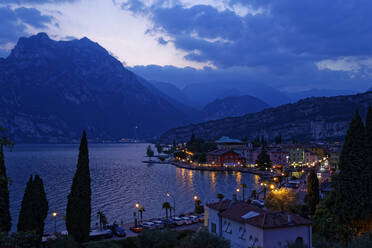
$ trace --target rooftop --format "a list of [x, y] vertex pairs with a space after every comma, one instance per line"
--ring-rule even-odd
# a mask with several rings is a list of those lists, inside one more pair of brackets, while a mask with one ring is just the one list
[[232, 150], [220, 149], [216, 150], [213, 151], [209, 152], [208, 151], [208, 155], [223, 155], [227, 153], [234, 153], [238, 155], [240, 155], [240, 154]]
[[217, 142], [215, 143], [238, 143], [243, 144], [245, 143], [240, 140], [236, 139], [231, 139], [230, 137], [224, 136], [219, 139], [215, 141]]
[[300, 216], [295, 214], [284, 212], [276, 212], [260, 208], [256, 206], [243, 202], [234, 202], [230, 200], [225, 200], [220, 202], [209, 204], [207, 204], [207, 207], [219, 211], [220, 216], [240, 223], [244, 223], [264, 229], [298, 226], [303, 225], [311, 225], [311, 221]]

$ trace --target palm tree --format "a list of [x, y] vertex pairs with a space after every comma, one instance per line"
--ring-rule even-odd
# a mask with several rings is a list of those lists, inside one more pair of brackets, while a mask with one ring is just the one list
[[251, 193], [251, 198], [256, 199], [257, 199], [257, 191], [256, 190], [252, 190]]
[[151, 160], [151, 159], [154, 155], [154, 151], [152, 150], [151, 145], [148, 145], [146, 153], [147, 153], [147, 157], [148, 155], [150, 162]]
[[107, 219], [104, 213], [102, 212], [104, 211], [99, 210], [97, 213], [97, 214], [99, 221], [99, 227], [101, 231], [108, 223]]
[[166, 217], [168, 220], [168, 210], [171, 210], [172, 208], [170, 203], [169, 202], [165, 202], [162, 204], [162, 208], [165, 209], [166, 213]]
[[218, 193], [217, 196], [217, 198], [220, 200], [218, 201], [222, 201], [224, 199], [224, 195], [222, 193]]
[[245, 200], [245, 190], [247, 187], [247, 185], [243, 183], [244, 184], [241, 184], [242, 189], [243, 203]]
[[138, 211], [140, 215], [140, 221], [142, 224], [142, 217], [143, 213], [145, 210], [143, 206], [141, 204], [138, 208]]

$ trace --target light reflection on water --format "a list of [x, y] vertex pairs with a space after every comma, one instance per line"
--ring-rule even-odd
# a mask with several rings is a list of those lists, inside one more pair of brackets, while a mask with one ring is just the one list
[[[129, 222], [133, 221], [134, 204], [138, 202], [145, 207], [144, 218], [165, 216], [165, 212], [160, 208], [163, 202], [168, 201], [173, 205], [173, 200], [166, 197], [167, 191], [176, 197], [176, 210], [178, 214], [192, 211], [194, 206], [193, 196], [197, 195], [203, 203], [215, 201], [217, 193], [221, 193], [230, 198], [241, 183], [247, 183], [247, 195], [249, 195], [256, 179], [252, 175], [238, 172], [234, 173], [201, 171], [194, 171], [178, 168], [172, 165], [162, 164], [145, 164], [141, 162], [144, 158], [145, 151], [148, 144], [91, 144], [89, 147], [92, 184], [92, 226], [97, 222], [96, 214], [99, 209], [107, 215], [109, 222], [118, 221]], [[62, 218], [65, 212], [66, 203], [76, 165], [78, 150], [78, 144], [74, 145], [16, 145], [12, 152], [6, 152], [6, 163], [8, 175], [12, 182], [10, 187], [11, 201], [11, 210], [13, 222], [13, 231], [15, 229], [25, 186], [30, 174], [37, 173], [43, 178], [49, 204], [49, 215], [46, 221], [46, 231], [53, 231], [53, 220], [50, 213], [55, 209], [60, 214], [57, 221], [59, 231], [66, 230]]]

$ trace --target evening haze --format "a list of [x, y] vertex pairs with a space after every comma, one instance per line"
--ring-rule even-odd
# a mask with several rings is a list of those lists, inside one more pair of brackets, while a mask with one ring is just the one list
[[227, 85], [238, 83], [250, 84], [261, 83], [282, 91], [293, 92], [315, 89], [344, 90], [348, 93], [366, 91], [371, 87], [372, 67], [371, 28], [372, 18], [370, 14], [372, 4], [369, 0], [350, 1], [275, 1], [269, 0], [261, 1], [219, 0], [215, 1], [201, 0], [196, 1], [116, 0], [69, 0], [65, 1], [49, 0], [0, 0], [0, 57], [7, 57], [19, 38], [45, 31], [54, 40], [68, 40], [86, 37], [100, 44], [131, 70], [149, 80], [167, 81], [181, 88], [194, 83], [211, 83], [222, 80]]

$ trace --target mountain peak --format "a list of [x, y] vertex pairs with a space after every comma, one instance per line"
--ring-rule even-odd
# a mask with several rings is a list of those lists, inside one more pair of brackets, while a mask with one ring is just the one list
[[11, 53], [8, 58], [13, 59], [30, 58], [30, 57], [34, 58], [36, 54], [40, 54], [41, 50], [44, 48], [54, 46], [52, 45], [56, 42], [54, 40], [50, 39], [48, 35], [47, 34], [42, 32], [32, 36], [28, 37], [21, 37], [18, 41], [16, 45], [12, 50]]

